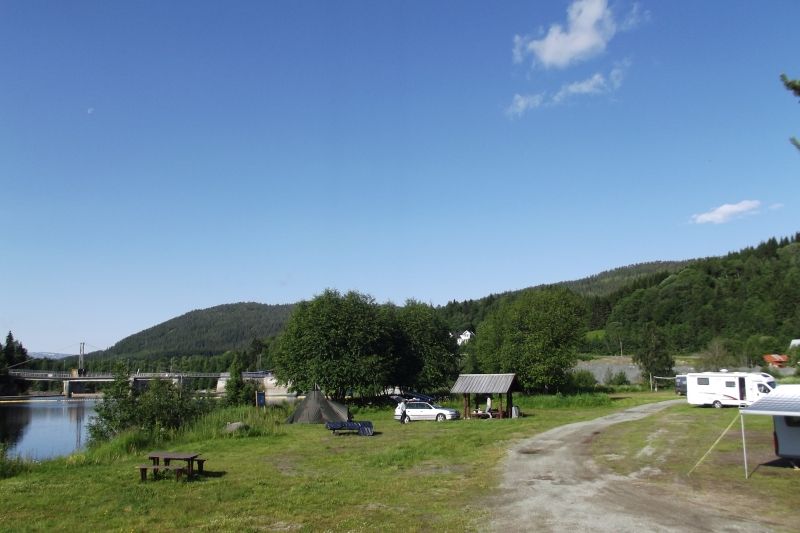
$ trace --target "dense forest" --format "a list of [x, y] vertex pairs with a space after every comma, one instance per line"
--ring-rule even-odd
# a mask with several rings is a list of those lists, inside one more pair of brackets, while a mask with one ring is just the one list
[[[569, 289], [581, 299], [586, 310], [584, 332], [579, 348], [580, 352], [602, 354], [635, 354], [654, 338], [672, 353], [695, 353], [709, 350], [722, 351], [744, 364], [753, 362], [764, 353], [786, 351], [790, 339], [800, 337], [800, 237], [800, 233], [790, 238], [770, 239], [756, 246], [722, 256], [679, 262], [653, 262], [619, 268], [579, 280], [492, 295], [477, 300], [453, 301], [434, 309], [439, 318], [452, 332], [479, 331], [479, 326], [500, 307], [514, 302], [530, 292], [556, 288]], [[124, 360], [131, 369], [226, 371], [236, 353], [245, 370], [270, 368], [278, 335], [283, 331], [294, 306], [239, 303], [193, 311], [121, 340], [110, 349], [87, 355], [87, 367], [98, 370], [111, 368], [115, 361]], [[55, 368], [74, 367], [77, 362], [70, 358], [65, 361], [40, 361], [35, 365]]]
[[477, 300], [452, 301], [439, 308], [439, 313], [453, 331], [476, 330], [478, 326], [492, 310], [496, 309], [500, 301], [511, 300], [528, 291], [564, 287], [586, 298], [591, 303], [592, 315], [590, 319], [590, 329], [598, 329], [604, 326], [614, 302], [636, 289], [649, 286], [657, 282], [691, 264], [694, 261], [659, 261], [636, 264], [618, 268], [577, 280], [562, 282], [550, 285], [540, 285], [524, 289], [491, 295]]

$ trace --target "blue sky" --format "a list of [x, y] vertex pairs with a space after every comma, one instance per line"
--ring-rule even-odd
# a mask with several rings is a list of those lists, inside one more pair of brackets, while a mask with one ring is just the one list
[[11, 330], [30, 351], [76, 352], [80, 340], [97, 349], [190, 310], [239, 301], [285, 303], [311, 298], [326, 288], [355, 289], [398, 304], [410, 298], [436, 304], [581, 277], [631, 263], [718, 255], [799, 230], [800, 155], [787, 138], [800, 135], [800, 105], [780, 84], [779, 74], [800, 77], [799, 3], [793, 0], [758, 3], [740, 1], [364, 2], [68, 2], [4, 0], [0, 2], [0, 188], [2, 192], [0, 332]]

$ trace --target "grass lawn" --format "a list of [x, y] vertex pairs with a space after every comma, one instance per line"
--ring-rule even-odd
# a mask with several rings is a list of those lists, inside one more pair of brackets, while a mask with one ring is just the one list
[[[788, 462], [778, 460], [773, 451], [772, 434], [772, 416], [744, 416], [750, 478], [745, 480], [741, 430], [737, 408], [718, 409], [694, 407], [687, 404], [670, 408], [657, 415], [640, 420], [613, 426], [596, 437], [593, 443], [593, 452], [597, 461], [624, 475], [637, 475], [666, 489], [736, 516], [763, 517], [769, 526], [779, 530], [796, 531], [800, 521], [800, 510], [796, 505], [797, 490], [800, 485], [800, 471], [792, 469]], [[694, 471], [688, 474], [730, 423], [734, 422], [729, 431]]]
[[[485, 517], [482, 502], [498, 483], [498, 462], [503, 458], [510, 441], [575, 421], [590, 419], [634, 405], [675, 397], [669, 393], [632, 393], [613, 400], [591, 396], [573, 398], [533, 397], [517, 399], [527, 417], [513, 420], [464, 420], [440, 423], [419, 421], [403, 426], [392, 419], [392, 409], [365, 409], [354, 414], [355, 420], [373, 420], [376, 436], [333, 435], [321, 425], [287, 425], [277, 422], [287, 415], [281, 408], [217, 413], [163, 448], [203, 453], [207, 475], [194, 481], [177, 483], [170, 477], [154, 482], [141, 483], [135, 465], [146, 462], [147, 447], [130, 454], [122, 451], [128, 444], [114, 443], [86, 453], [35, 465], [28, 471], [0, 481], [0, 531], [82, 530], [315, 531], [474, 531]], [[222, 436], [220, 428], [235, 415], [260, 429], [249, 436]]]

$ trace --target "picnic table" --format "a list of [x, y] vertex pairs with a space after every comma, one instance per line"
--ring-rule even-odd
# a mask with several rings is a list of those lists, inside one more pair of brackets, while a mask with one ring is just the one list
[[203, 468], [205, 459], [199, 459], [200, 453], [194, 452], [179, 452], [155, 451], [149, 453], [147, 457], [151, 460], [154, 469], [160, 466], [161, 461], [163, 461], [163, 465], [167, 467], [171, 466], [171, 461], [185, 461], [187, 464], [186, 468], [188, 477], [191, 478], [194, 474], [194, 465], [197, 463], [199, 475], [203, 473]]

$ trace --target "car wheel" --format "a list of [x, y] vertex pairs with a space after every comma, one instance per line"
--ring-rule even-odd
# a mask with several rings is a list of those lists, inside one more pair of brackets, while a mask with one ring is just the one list
[[716, 401], [714, 401], [712, 405], [713, 405], [713, 407], [718, 409], [723, 407], [720, 401], [718, 400]]
[[445, 415], [440, 413], [436, 415], [436, 421], [438, 422], [442, 422], [446, 419]]
[[403, 418], [402, 423], [407, 424], [411, 422], [411, 420], [409, 416], [407, 414], [404, 419]]

